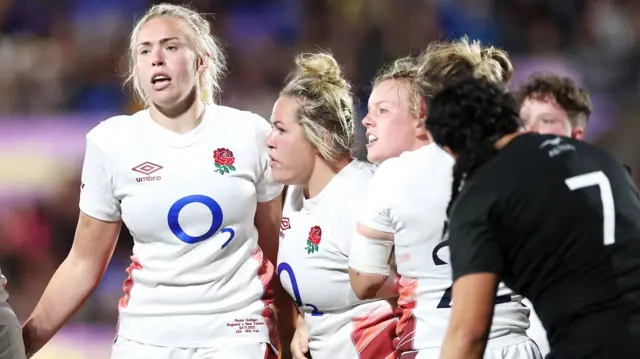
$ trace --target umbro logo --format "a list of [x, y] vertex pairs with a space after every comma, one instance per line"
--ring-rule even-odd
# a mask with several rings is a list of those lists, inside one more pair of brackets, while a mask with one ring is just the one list
[[150, 176], [163, 168], [163, 166], [155, 164], [146, 160], [145, 162], [138, 165], [132, 168], [133, 171], [146, 175], [143, 177], [137, 177], [136, 180], [137, 182], [156, 181], [161, 180], [161, 176], [155, 175], [157, 176]]
[[285, 236], [284, 231], [290, 229], [291, 227], [290, 221], [288, 217], [283, 217], [281, 221], [280, 230], [281, 228], [280, 234], [280, 238], [284, 238]]

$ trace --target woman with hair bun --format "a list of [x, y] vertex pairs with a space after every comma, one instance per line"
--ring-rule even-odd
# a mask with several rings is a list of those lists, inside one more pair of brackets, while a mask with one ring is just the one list
[[[349, 285], [348, 264], [350, 244], [367, 186], [374, 172], [373, 165], [354, 159], [354, 107], [349, 85], [342, 75], [336, 60], [328, 53], [300, 54], [296, 59], [296, 67], [274, 106], [272, 117], [273, 130], [268, 139], [271, 170], [275, 180], [289, 186], [285, 198], [281, 228], [277, 272], [284, 288], [288, 291], [296, 305], [296, 331], [291, 346], [293, 358], [302, 359], [308, 354], [315, 359], [391, 359], [397, 357], [392, 343], [396, 321], [391, 303], [381, 299], [359, 300]], [[390, 283], [390, 293], [395, 291], [394, 285]]]

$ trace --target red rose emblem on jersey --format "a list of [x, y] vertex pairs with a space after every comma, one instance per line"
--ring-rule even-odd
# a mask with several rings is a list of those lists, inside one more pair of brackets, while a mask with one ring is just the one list
[[321, 227], [316, 225], [316, 226], [311, 227], [308, 238], [307, 243], [307, 247], [304, 248], [306, 249], [308, 254], [311, 254], [317, 252], [319, 248], [318, 245], [320, 244], [322, 235], [322, 231]]
[[213, 155], [215, 163], [216, 171], [217, 172], [223, 175], [226, 173], [230, 173], [230, 171], [234, 171], [237, 169], [232, 165], [235, 163], [235, 159], [234, 155], [232, 151], [226, 148], [219, 148], [215, 150]]
[[214, 155], [215, 163], [226, 166], [233, 165], [235, 161], [235, 158], [233, 152], [226, 148], [220, 148], [214, 151]]

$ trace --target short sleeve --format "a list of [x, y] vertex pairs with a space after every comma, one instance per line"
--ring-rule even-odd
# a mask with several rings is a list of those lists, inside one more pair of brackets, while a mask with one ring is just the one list
[[366, 199], [362, 208], [362, 212], [358, 222], [372, 229], [384, 232], [391, 233], [395, 233], [395, 227], [392, 219], [393, 187], [398, 185], [393, 182], [398, 177], [394, 175], [394, 170], [397, 159], [393, 158], [388, 160], [381, 164], [373, 176], [369, 185]]
[[256, 120], [256, 142], [258, 158], [258, 170], [256, 186], [257, 202], [269, 202], [278, 196], [283, 191], [283, 185], [275, 181], [272, 176], [272, 172], [269, 164], [268, 149], [266, 142], [272, 128], [269, 122], [263, 118], [257, 115], [254, 115]]
[[503, 258], [498, 236], [492, 227], [490, 219], [490, 215], [497, 203], [478, 188], [469, 188], [463, 192], [452, 209], [449, 227], [449, 241], [454, 281], [460, 277], [469, 274], [488, 272], [500, 274], [503, 268]]
[[86, 149], [81, 179], [80, 210], [89, 216], [104, 221], [117, 221], [121, 219], [121, 213], [119, 201], [115, 197], [113, 187], [113, 177], [108, 165], [107, 157], [103, 150], [96, 144], [93, 131], [87, 135], [86, 142]]

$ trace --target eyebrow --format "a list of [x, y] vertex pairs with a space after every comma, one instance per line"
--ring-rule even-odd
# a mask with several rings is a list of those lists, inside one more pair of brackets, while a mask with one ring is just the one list
[[[177, 37], [166, 37], [168, 38], [163, 38], [158, 42], [161, 44], [167, 43], [168, 42], [178, 40], [179, 42], [179, 38]], [[149, 41], [145, 41], [137, 45], [140, 46], [147, 46], [151, 45], [151, 42]]]
[[393, 103], [387, 100], [379, 100], [381, 101], [377, 101], [371, 105], [366, 106], [369, 108], [378, 106], [384, 103], [387, 103], [393, 105]]

